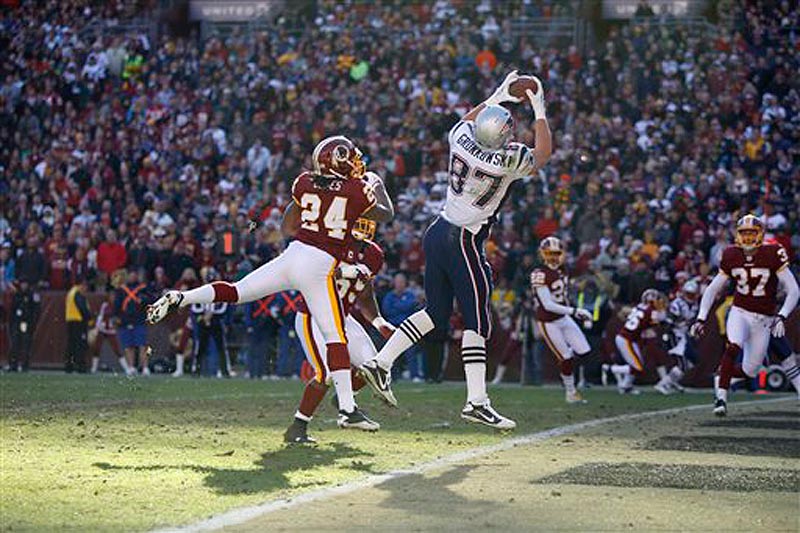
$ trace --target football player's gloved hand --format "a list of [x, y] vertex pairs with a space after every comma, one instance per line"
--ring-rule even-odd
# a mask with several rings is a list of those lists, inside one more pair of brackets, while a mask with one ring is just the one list
[[384, 339], [389, 339], [392, 335], [396, 328], [392, 324], [385, 320], [382, 316], [377, 316], [372, 322], [372, 324], [378, 331]]
[[258, 221], [253, 220], [249, 220], [248, 223], [248, 233], [252, 233], [257, 229], [259, 224]]
[[593, 318], [592, 314], [588, 311], [582, 308], [576, 308], [573, 316], [578, 320], [582, 322], [591, 322]]
[[520, 77], [516, 69], [508, 74], [500, 86], [495, 91], [485, 102], [486, 105], [498, 105], [506, 102], [519, 103], [522, 98], [514, 97], [509, 92], [510, 85]]
[[364, 264], [353, 264], [343, 263], [337, 267], [336, 277], [342, 279], [349, 279], [353, 280], [361, 278], [364, 279], [368, 279], [371, 274], [369, 269]]
[[777, 315], [774, 320], [771, 327], [771, 335], [777, 338], [785, 337], [785, 319], [782, 315]]
[[533, 78], [536, 82], [538, 86], [538, 90], [535, 94], [530, 90], [526, 90], [526, 94], [529, 100], [536, 119], [546, 119], [544, 90], [541, 82], [537, 77], [533, 76]]
[[704, 336], [706, 332], [706, 324], [704, 320], [697, 319], [691, 326], [689, 331], [689, 335], [694, 338], [698, 339]]

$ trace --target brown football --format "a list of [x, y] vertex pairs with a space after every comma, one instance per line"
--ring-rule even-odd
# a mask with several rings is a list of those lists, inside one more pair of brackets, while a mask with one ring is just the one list
[[538, 90], [538, 85], [532, 76], [522, 75], [509, 86], [509, 94], [515, 97], [522, 98], [526, 98], [526, 90], [530, 89], [535, 95]]

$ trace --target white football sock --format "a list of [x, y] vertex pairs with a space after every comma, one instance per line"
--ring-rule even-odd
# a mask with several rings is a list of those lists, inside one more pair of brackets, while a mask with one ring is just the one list
[[402, 322], [377, 355], [375, 359], [379, 366], [385, 370], [390, 370], [395, 360], [405, 351], [420, 340], [434, 328], [433, 320], [424, 309], [415, 313]]
[[333, 381], [337, 396], [340, 410], [350, 413], [355, 409], [355, 402], [352, 388], [351, 373], [350, 369], [342, 370], [331, 371], [330, 374]]
[[792, 354], [783, 361], [782, 360], [781, 365], [786, 375], [800, 396], [800, 368], [798, 368], [796, 354]]
[[575, 394], [576, 391], [575, 386], [574, 375], [569, 375], [569, 376], [561, 374], [561, 378], [564, 385], [565, 389], [568, 394]]
[[486, 387], [486, 339], [473, 330], [464, 330], [462, 340], [462, 359], [466, 379], [467, 391], [467, 401], [476, 405], [482, 405], [488, 398]]
[[123, 369], [124, 373], [129, 374], [130, 372], [130, 368], [126, 359], [124, 356], [118, 358], [118, 362], [121, 368]]
[[616, 364], [612, 364], [610, 368], [611, 372], [618, 375], [626, 375], [630, 374], [631, 369], [629, 365], [626, 364], [622, 365]]
[[727, 389], [717, 388], [716, 391], [716, 395], [717, 399], [720, 399], [727, 402], [727, 399], [728, 393]]
[[184, 370], [185, 356], [181, 355], [176, 355], [176, 373], [181, 374], [183, 374]]
[[667, 378], [673, 383], [677, 385], [684, 376], [684, 372], [678, 366], [674, 366], [667, 375]]
[[663, 365], [661, 365], [657, 367], [657, 372], [661, 380], [662, 380], [666, 377], [667, 373], [666, 367]]
[[507, 368], [504, 364], [499, 364], [496, 369], [495, 375], [493, 380], [491, 384], [496, 385], [501, 383], [505, 374]]
[[92, 357], [92, 360], [90, 373], [94, 374], [98, 371], [100, 359], [99, 357]]
[[194, 304], [205, 304], [214, 302], [215, 292], [211, 284], [207, 284], [184, 292], [182, 292], [184, 298], [179, 306], [184, 307]]

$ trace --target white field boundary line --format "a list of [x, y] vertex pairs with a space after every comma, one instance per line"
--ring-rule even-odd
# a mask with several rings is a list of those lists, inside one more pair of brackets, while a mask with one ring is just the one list
[[[258, 505], [235, 509], [196, 523], [180, 527], [169, 527], [155, 531], [154, 533], [190, 533], [212, 531], [244, 523], [253, 519], [278, 511], [304, 505], [313, 502], [351, 493], [358, 490], [373, 487], [387, 481], [413, 474], [420, 474], [443, 467], [474, 459], [520, 446], [538, 443], [552, 438], [574, 433], [611, 423], [630, 421], [645, 418], [708, 409], [709, 404], [700, 404], [640, 413], [634, 413], [605, 418], [591, 420], [550, 429], [509, 439], [497, 444], [469, 449], [406, 469], [400, 469], [379, 475], [373, 475], [362, 479], [336, 486], [320, 489], [293, 497], [269, 501]], [[754, 400], [732, 403], [734, 407], [769, 404], [797, 400], [792, 396], [760, 400]]]

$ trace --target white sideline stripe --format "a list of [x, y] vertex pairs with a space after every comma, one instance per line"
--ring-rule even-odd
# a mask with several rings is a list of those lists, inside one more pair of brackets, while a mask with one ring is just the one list
[[[270, 513], [337, 496], [351, 493], [361, 489], [370, 488], [387, 481], [412, 474], [420, 474], [446, 466], [477, 458], [523, 445], [538, 443], [551, 438], [573, 433], [592, 428], [608, 423], [629, 421], [653, 416], [673, 414], [710, 408], [707, 404], [694, 405], [640, 413], [633, 413], [572, 424], [509, 439], [497, 444], [470, 449], [450, 455], [407, 469], [399, 469], [385, 474], [369, 476], [363, 479], [332, 487], [320, 489], [293, 497], [274, 500], [253, 506], [238, 508], [190, 525], [179, 527], [169, 527], [154, 531], [154, 533], [189, 533], [210, 531], [241, 524], [253, 519]], [[733, 403], [736, 407], [783, 402], [793, 400], [794, 396], [761, 400], [755, 400]]]

